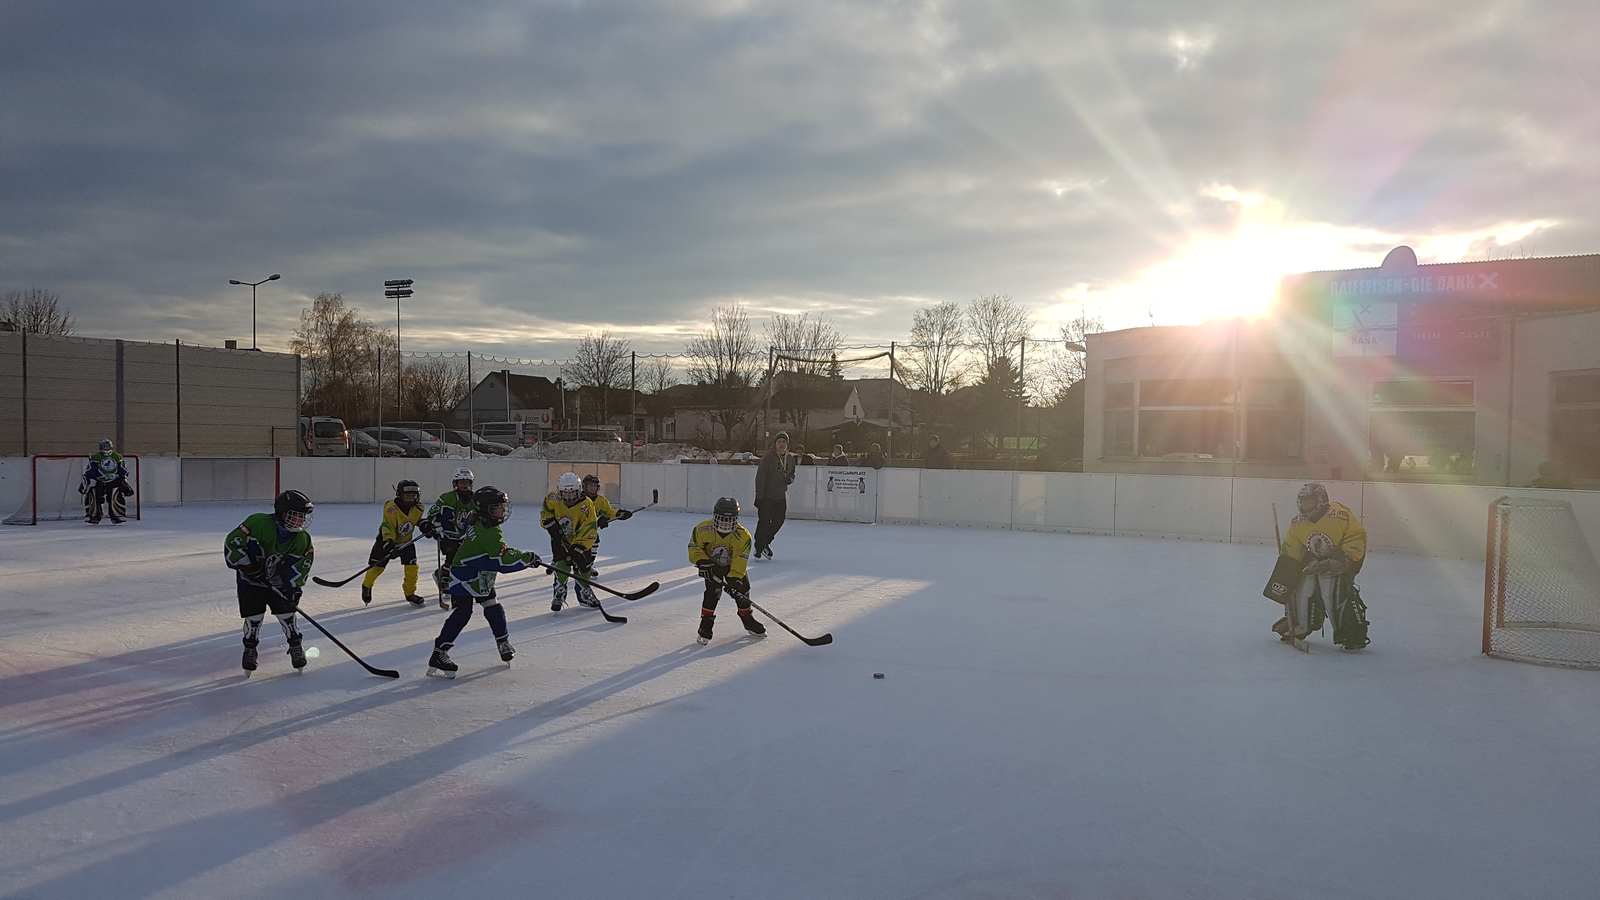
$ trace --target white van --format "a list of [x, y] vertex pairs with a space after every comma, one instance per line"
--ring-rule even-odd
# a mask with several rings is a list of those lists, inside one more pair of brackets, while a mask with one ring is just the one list
[[300, 428], [300, 454], [306, 456], [351, 456], [351, 438], [343, 420], [335, 417], [317, 416], [303, 416], [299, 418]]

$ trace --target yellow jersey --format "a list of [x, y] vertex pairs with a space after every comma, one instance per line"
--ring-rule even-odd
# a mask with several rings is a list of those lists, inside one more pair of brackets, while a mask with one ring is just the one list
[[697, 565], [708, 560], [719, 565], [729, 566], [729, 577], [740, 578], [745, 577], [753, 543], [753, 536], [742, 524], [736, 525], [733, 531], [725, 535], [715, 530], [713, 519], [706, 519], [693, 528], [688, 546], [688, 556], [690, 564]]
[[1341, 556], [1350, 562], [1352, 571], [1359, 571], [1367, 550], [1367, 532], [1346, 505], [1331, 501], [1325, 514], [1314, 522], [1304, 515], [1295, 515], [1285, 535], [1280, 552], [1299, 560], [1336, 558]]
[[594, 506], [587, 497], [581, 495], [577, 501], [570, 505], [563, 502], [555, 490], [546, 496], [541, 510], [540, 521], [541, 528], [548, 530], [553, 523], [559, 523], [561, 532], [568, 545], [577, 549], [588, 550], [593, 548], [598, 538], [598, 524]]
[[423, 517], [424, 507], [420, 502], [407, 511], [403, 511], [396, 500], [388, 500], [384, 506], [382, 520], [378, 536], [379, 540], [388, 540], [398, 545], [409, 543], [416, 539], [418, 533], [417, 529]]

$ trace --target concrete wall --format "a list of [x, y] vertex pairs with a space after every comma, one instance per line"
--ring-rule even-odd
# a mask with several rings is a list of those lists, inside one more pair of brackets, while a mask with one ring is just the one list
[[[802, 466], [789, 492], [790, 518], [1137, 536], [1273, 545], [1273, 504], [1283, 528], [1288, 527], [1301, 481], [1205, 477], [905, 469], [865, 470], [865, 481], [850, 482], [850, 470]], [[299, 488], [319, 503], [376, 503], [393, 496], [393, 484], [406, 477], [417, 481], [428, 499], [446, 491], [461, 460], [312, 458], [239, 459], [141, 459], [141, 500], [145, 508], [207, 499], [270, 500], [277, 489]], [[1600, 556], [1600, 492], [1515, 489], [1470, 485], [1327, 482], [1331, 498], [1347, 505], [1363, 520], [1375, 550], [1452, 558], [1482, 559], [1489, 503], [1505, 494], [1570, 501], [1592, 549]], [[660, 509], [708, 514], [718, 497], [735, 496], [752, 520], [755, 467], [632, 463], [611, 464], [553, 463], [537, 460], [467, 460], [479, 486], [500, 486], [519, 505], [539, 504], [560, 471], [596, 469], [614, 502], [629, 508], [646, 506], [657, 491]], [[12, 512], [26, 500], [28, 459], [0, 457], [0, 510]], [[827, 490], [829, 473], [835, 473], [835, 491]]]

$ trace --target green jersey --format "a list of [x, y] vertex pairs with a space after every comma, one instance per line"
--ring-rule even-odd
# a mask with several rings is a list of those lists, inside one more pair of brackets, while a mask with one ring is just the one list
[[451, 560], [449, 592], [457, 596], [486, 597], [493, 594], [497, 574], [515, 572], [539, 564], [539, 558], [536, 554], [506, 547], [499, 526], [474, 521], [468, 528], [462, 544]]
[[258, 513], [250, 516], [227, 536], [224, 547], [226, 565], [236, 571], [239, 584], [275, 589], [287, 597], [300, 590], [309, 576], [313, 561], [312, 538], [307, 531], [291, 532], [282, 528], [272, 513]]
[[471, 492], [464, 493], [453, 490], [441, 495], [428, 511], [426, 517], [434, 529], [439, 539], [457, 541], [462, 540], [468, 528], [468, 516], [474, 508]]

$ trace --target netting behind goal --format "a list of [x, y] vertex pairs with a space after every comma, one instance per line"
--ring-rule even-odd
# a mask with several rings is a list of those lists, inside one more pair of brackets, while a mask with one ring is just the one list
[[[31, 458], [28, 492], [15, 512], [3, 520], [3, 524], [32, 525], [42, 521], [58, 521], [84, 518], [85, 513], [84, 496], [78, 491], [90, 457], [86, 455], [38, 455]], [[141, 505], [137, 491], [140, 484], [140, 458], [136, 455], [125, 455], [124, 460], [129, 473], [129, 482], [136, 492], [129, 500], [127, 512], [131, 518], [140, 519]]]
[[1600, 567], [1569, 502], [1526, 498], [1502, 498], [1490, 505], [1486, 562], [1483, 652], [1496, 657], [1553, 665], [1600, 669]]

